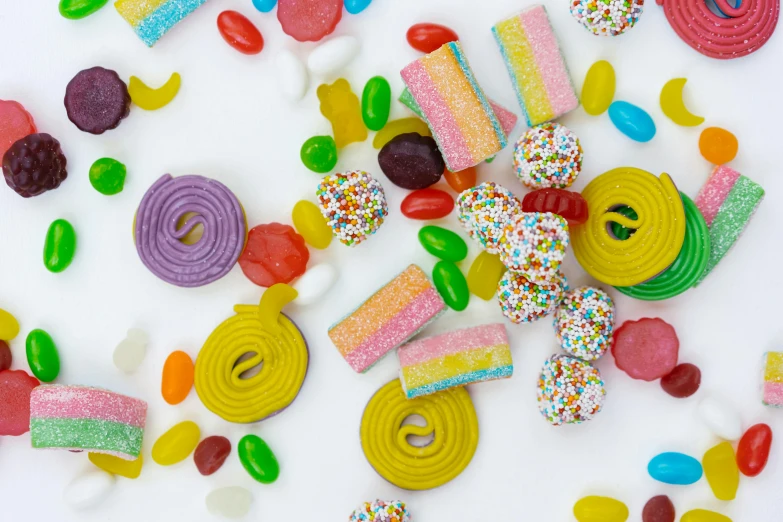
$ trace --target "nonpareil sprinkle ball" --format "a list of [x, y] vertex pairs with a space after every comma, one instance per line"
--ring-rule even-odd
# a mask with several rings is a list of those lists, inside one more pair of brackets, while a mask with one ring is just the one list
[[582, 165], [583, 151], [578, 138], [571, 130], [558, 123], [545, 123], [533, 127], [523, 134], [516, 143], [514, 149], [513, 161], [516, 173], [521, 182], [531, 189], [552, 188], [567, 188], [575, 181], [581, 170]]

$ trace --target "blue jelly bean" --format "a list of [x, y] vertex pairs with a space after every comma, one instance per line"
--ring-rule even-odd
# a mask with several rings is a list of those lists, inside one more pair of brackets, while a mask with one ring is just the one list
[[642, 109], [632, 104], [622, 101], [615, 101], [610, 106], [608, 110], [609, 116], [613, 124], [624, 134], [633, 140], [640, 142], [648, 142], [655, 136], [656, 130], [655, 124], [650, 115]]
[[277, 4], [277, 0], [252, 0], [254, 6], [258, 11], [266, 13], [271, 11]]
[[344, 0], [344, 4], [346, 11], [353, 15], [358, 14], [368, 7], [373, 0]]
[[687, 485], [695, 483], [702, 477], [703, 471], [701, 463], [696, 459], [690, 456], [680, 453], [672, 452], [665, 452], [654, 457], [648, 464], [648, 472], [652, 478], [664, 483], [678, 485]]

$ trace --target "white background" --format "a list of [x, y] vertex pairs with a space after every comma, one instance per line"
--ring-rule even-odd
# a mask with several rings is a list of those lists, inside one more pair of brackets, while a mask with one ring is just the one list
[[[131, 236], [132, 215], [147, 187], [164, 173], [205, 175], [222, 181], [240, 197], [251, 226], [276, 221], [287, 223], [296, 200], [313, 197], [319, 176], [302, 167], [298, 149], [309, 136], [331, 132], [319, 110], [314, 88], [325, 79], [316, 78], [302, 103], [284, 103], [277, 90], [272, 58], [284, 46], [305, 58], [314, 44], [300, 44], [283, 34], [274, 14], [256, 13], [249, 0], [211, 0], [148, 50], [110, 5], [81, 22], [61, 19], [54, 0], [0, 0], [0, 98], [18, 100], [33, 114], [39, 130], [57, 136], [68, 159], [69, 179], [57, 190], [27, 201], [0, 185], [0, 306], [18, 316], [23, 332], [12, 343], [15, 368], [26, 368], [23, 339], [32, 328], [47, 329], [58, 343], [63, 368], [56, 382], [102, 386], [148, 400], [150, 406], [144, 447], [145, 465], [139, 480], [119, 479], [109, 499], [93, 510], [76, 514], [61, 502], [64, 485], [91, 466], [85, 454], [30, 450], [28, 435], [0, 439], [0, 520], [210, 520], [203, 499], [215, 486], [240, 485], [250, 488], [255, 499], [248, 521], [344, 521], [358, 503], [376, 498], [405, 500], [418, 522], [473, 521], [569, 521], [574, 501], [587, 494], [608, 495], [625, 501], [636, 521], [647, 498], [664, 492], [672, 498], [679, 514], [696, 507], [716, 509], [740, 521], [774, 521], [783, 507], [783, 412], [763, 407], [759, 395], [760, 358], [765, 350], [781, 346], [780, 224], [783, 220], [779, 143], [781, 34], [755, 55], [729, 62], [706, 58], [678, 40], [659, 7], [650, 0], [638, 26], [622, 37], [599, 39], [571, 19], [565, 0], [546, 2], [578, 90], [590, 64], [608, 58], [617, 70], [617, 96], [651, 112], [659, 132], [649, 144], [635, 144], [615, 130], [607, 116], [589, 117], [580, 109], [561, 120], [579, 134], [585, 151], [584, 172], [573, 187], [578, 191], [596, 175], [623, 164], [670, 175], [693, 198], [711, 170], [697, 148], [700, 129], [678, 127], [659, 111], [659, 90], [669, 78], [688, 76], [686, 101], [694, 112], [737, 134], [741, 151], [731, 166], [765, 186], [768, 196], [737, 246], [700, 287], [665, 303], [638, 302], [615, 293], [618, 321], [658, 315], [674, 325], [681, 341], [680, 360], [695, 363], [703, 372], [702, 390], [689, 400], [673, 400], [655, 383], [636, 382], [615, 368], [610, 354], [598, 363], [609, 391], [603, 412], [588, 424], [555, 428], [544, 422], [535, 405], [536, 380], [543, 361], [557, 350], [549, 318], [525, 327], [508, 324], [516, 370], [512, 379], [469, 387], [480, 421], [481, 442], [470, 466], [454, 481], [433, 491], [407, 492], [385, 482], [366, 462], [359, 441], [359, 423], [367, 399], [398, 372], [396, 357], [389, 357], [365, 375], [355, 375], [328, 340], [326, 328], [412, 261], [430, 271], [435, 261], [417, 242], [418, 224], [398, 212], [405, 192], [389, 183], [379, 170], [371, 139], [343, 149], [337, 169], [363, 169], [375, 174], [386, 188], [391, 214], [377, 235], [355, 250], [335, 242], [325, 251], [312, 251], [311, 262], [328, 261], [339, 267], [340, 279], [321, 305], [287, 309], [304, 331], [311, 348], [311, 368], [297, 401], [283, 414], [259, 424], [231, 425], [206, 410], [193, 391], [182, 405], [168, 406], [159, 395], [161, 368], [168, 353], [180, 348], [195, 356], [211, 330], [231, 314], [234, 303], [256, 303], [262, 293], [236, 268], [221, 281], [199, 289], [180, 289], [156, 279], [139, 261]], [[490, 97], [520, 113], [490, 27], [529, 3], [521, 0], [378, 0], [357, 17], [345, 13], [335, 34], [355, 34], [363, 44], [360, 56], [343, 72], [359, 94], [366, 79], [381, 73], [390, 80], [396, 97], [403, 87], [397, 71], [419, 55], [404, 41], [407, 27], [421, 21], [441, 22], [457, 30], [477, 77]], [[705, 480], [684, 488], [655, 483], [645, 472], [649, 459], [661, 451], [682, 451], [698, 458], [717, 441], [694, 417], [697, 401], [709, 391], [720, 395], [741, 411], [744, 425], [769, 422], [777, 437], [767, 469], [758, 479], [743, 478], [735, 502], [716, 502]], [[66, 84], [78, 71], [98, 64], [116, 70], [124, 80], [135, 74], [154, 87], [162, 84], [174, 70], [182, 74], [182, 89], [172, 104], [155, 113], [134, 108], [118, 128], [99, 136], [83, 133], [68, 121], [62, 102]], [[197, 421], [204, 435], [223, 434], [235, 444], [243, 434], [257, 433], [269, 443], [281, 463], [281, 476], [274, 485], [260, 485], [245, 474], [234, 451], [221, 470], [209, 478], [199, 475], [191, 459], [165, 469], [148, 458], [153, 441], [173, 424], [187, 419]], [[218, 13], [229, 8], [239, 9], [261, 29], [267, 44], [260, 56], [243, 56], [224, 43], [215, 26]], [[78, 253], [71, 267], [61, 275], [47, 273], [42, 262], [43, 241], [50, 221], [66, 217], [79, 233]], [[147, 330], [151, 340], [147, 356], [137, 373], [126, 377], [112, 365], [112, 352], [130, 326]], [[111, 198], [100, 195], [88, 183], [88, 168], [95, 159], [114, 156], [129, 167], [125, 191]], [[474, 298], [465, 313], [447, 312], [426, 333], [502, 320], [497, 304]], [[493, 164], [480, 166], [480, 181], [495, 180], [524, 195], [511, 169], [509, 148]], [[591, 282], [570, 256], [565, 268], [572, 285]], [[461, 265], [465, 273], [478, 249], [472, 244], [470, 257]], [[393, 118], [410, 114], [396, 101]], [[441, 223], [457, 230], [454, 213]]]

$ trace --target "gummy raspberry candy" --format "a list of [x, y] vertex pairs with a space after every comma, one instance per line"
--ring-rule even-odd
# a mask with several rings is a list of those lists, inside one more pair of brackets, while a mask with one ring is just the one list
[[80, 130], [94, 134], [101, 134], [107, 130], [116, 128], [129, 113], [131, 100], [127, 86], [115, 71], [96, 66], [79, 72], [67, 85], [64, 103], [68, 117]]
[[277, 283], [288, 283], [305, 272], [307, 263], [309, 259], [309, 253], [303, 237], [296, 232], [291, 226], [278, 223], [258, 225], [249, 231], [245, 248], [238, 261], [243, 273], [254, 283], [263, 287], [269, 287]]
[[14, 143], [3, 156], [3, 173], [6, 183], [21, 196], [27, 198], [39, 195], [47, 191], [55, 189], [67, 178], [66, 159], [57, 140], [50, 135], [45, 133], [28, 135]]
[[342, 16], [343, 0], [278, 0], [277, 16], [284, 32], [301, 42], [308, 41], [317, 41], [332, 33]]
[[40, 384], [38, 380], [22, 370], [6, 370], [0, 372], [0, 435], [8, 435], [17, 436], [29, 431], [30, 417], [30, 398], [32, 390]]

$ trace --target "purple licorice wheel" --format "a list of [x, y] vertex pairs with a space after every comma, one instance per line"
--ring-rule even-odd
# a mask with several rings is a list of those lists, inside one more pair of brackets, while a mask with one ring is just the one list
[[80, 130], [94, 134], [101, 134], [107, 130], [116, 128], [129, 113], [131, 100], [127, 86], [115, 71], [96, 66], [79, 72], [67, 85], [64, 102], [68, 117]]
[[[243, 210], [235, 195], [220, 182], [198, 175], [176, 177], [166, 174], [157, 180], [144, 195], [137, 211], [135, 227], [135, 242], [140, 258], [147, 268], [163, 281], [182, 287], [200, 287], [223, 277], [236, 263], [243, 249], [246, 236], [246, 224]], [[203, 226], [203, 236], [194, 244], [186, 244], [181, 240], [199, 224]], [[179, 229], [178, 224], [186, 214], [196, 214], [188, 218]]]

